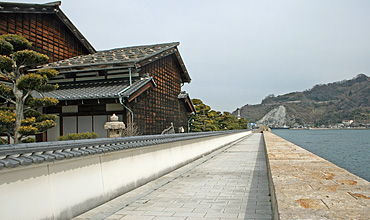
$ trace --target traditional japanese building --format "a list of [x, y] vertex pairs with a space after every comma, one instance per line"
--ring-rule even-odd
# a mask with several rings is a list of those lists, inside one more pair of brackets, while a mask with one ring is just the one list
[[19, 34], [25, 36], [33, 45], [33, 50], [48, 55], [50, 63], [38, 68], [54, 68], [61, 73], [50, 82], [59, 84], [59, 89], [42, 95], [57, 98], [60, 103], [56, 106], [43, 109], [48, 113], [54, 113], [58, 115], [58, 125], [43, 135], [37, 137], [38, 141], [55, 140], [58, 136], [70, 133], [95, 132], [101, 137], [106, 137], [108, 132], [104, 129], [104, 125], [112, 114], [116, 114], [126, 125], [133, 122], [140, 134], [159, 134], [173, 124], [175, 131], [188, 131], [188, 115], [196, 112], [187, 92], [181, 92], [181, 86], [191, 80], [177, 47], [180, 43], [169, 43], [152, 45], [128, 47], [97, 52], [60, 9], [61, 1], [42, 4], [33, 4], [0, 2], [0, 34]]
[[55, 98], [60, 101], [58, 106], [45, 109], [46, 113], [54, 113], [59, 115], [59, 125], [47, 132], [47, 140], [53, 140], [60, 135], [64, 135], [69, 133], [96, 132], [101, 137], [106, 137], [107, 132], [104, 128], [104, 123], [108, 121], [110, 115], [115, 114], [128, 125], [132, 119], [141, 134], [159, 134], [173, 123], [174, 129], [187, 131], [189, 114], [195, 114], [194, 107], [187, 93], [181, 91], [181, 86], [185, 83], [189, 83], [191, 80], [177, 47], [180, 43], [167, 43], [163, 44], [130, 47], [101, 51], [93, 54], [80, 56], [48, 64], [41, 68], [52, 68], [57, 70], [61, 73], [50, 82], [59, 84], [59, 89], [42, 95]]
[[0, 2], [0, 34], [19, 34], [23, 36], [32, 43], [32, 50], [45, 54], [49, 56], [49, 62], [52, 62], [62, 60], [81, 55], [95, 53], [96, 51], [62, 11], [59, 7], [62, 2], [59, 1], [43, 4], [14, 3], [4, 2]]

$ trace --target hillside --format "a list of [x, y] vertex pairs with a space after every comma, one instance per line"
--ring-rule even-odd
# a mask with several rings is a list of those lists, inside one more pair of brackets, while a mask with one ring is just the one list
[[[334, 124], [346, 119], [355, 119], [359, 123], [370, 123], [370, 77], [363, 74], [359, 74], [355, 78], [327, 84], [322, 84], [316, 85], [311, 89], [301, 92], [294, 92], [278, 96], [270, 95], [263, 99], [260, 105], [246, 105], [240, 108], [241, 117], [245, 118], [250, 122], [256, 122], [261, 119], [272, 110], [280, 106], [285, 107], [285, 121], [287, 125], [300, 124]], [[237, 116], [237, 109], [232, 114]]]

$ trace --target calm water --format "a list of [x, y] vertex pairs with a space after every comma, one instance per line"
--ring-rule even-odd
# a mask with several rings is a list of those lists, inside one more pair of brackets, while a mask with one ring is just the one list
[[340, 167], [345, 169], [354, 174], [370, 181], [370, 129], [364, 130], [292, 130], [288, 130], [272, 130], [273, 133], [307, 150], [335, 164]]

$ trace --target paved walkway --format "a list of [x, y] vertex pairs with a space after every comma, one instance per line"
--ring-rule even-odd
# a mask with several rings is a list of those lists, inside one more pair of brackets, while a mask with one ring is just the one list
[[302, 148], [270, 132], [264, 132], [270, 167], [271, 176], [274, 186], [277, 210], [280, 219], [370, 219], [370, 182], [367, 181]]
[[256, 219], [271, 219], [271, 208], [263, 143], [260, 133], [253, 135], [237, 143], [227, 146], [177, 170], [96, 208], [76, 218], [76, 220], [91, 219], [105, 219], [109, 220], [118, 219], [127, 220], [131, 219], [146, 220], [190, 220]]

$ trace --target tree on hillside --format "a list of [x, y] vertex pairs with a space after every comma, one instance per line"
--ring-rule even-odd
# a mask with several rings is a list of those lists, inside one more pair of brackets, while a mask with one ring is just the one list
[[232, 115], [228, 112], [224, 112], [224, 113], [219, 123], [221, 127], [221, 129], [226, 130], [232, 130], [243, 129], [247, 129], [247, 120], [243, 118], [239, 119], [233, 115]]
[[211, 110], [211, 107], [205, 104], [199, 99], [191, 99], [194, 105], [198, 115], [193, 116], [193, 120], [191, 124], [191, 130], [192, 132], [215, 131], [226, 130], [247, 129], [247, 119], [239, 119], [228, 112], [221, 113], [220, 111]]
[[[58, 100], [51, 98], [43, 97], [40, 93], [55, 90], [58, 86], [47, 84], [48, 80], [58, 74], [57, 70], [45, 69], [34, 72], [28, 72], [29, 69], [45, 62], [49, 59], [46, 55], [30, 50], [31, 44], [23, 36], [9, 34], [0, 36], [0, 81], [0, 97], [4, 104], [0, 109], [0, 132], [5, 133], [14, 140], [14, 143], [19, 143], [23, 137], [41, 133], [55, 126], [56, 115], [44, 114], [40, 113], [37, 108], [58, 104]], [[31, 94], [37, 94], [43, 98], [34, 98]]]
[[193, 117], [193, 121], [191, 127], [191, 131], [196, 132], [206, 131], [210, 131], [214, 130], [212, 128], [213, 120], [207, 115], [209, 114], [211, 109], [210, 106], [206, 105], [199, 99], [193, 99], [192, 101], [194, 105], [197, 112], [198, 113], [194, 116]]

